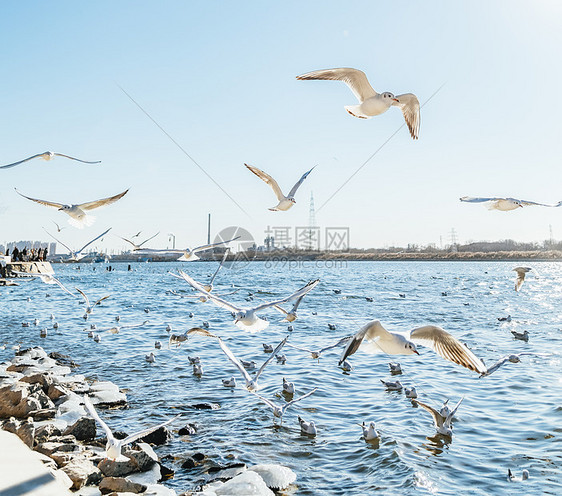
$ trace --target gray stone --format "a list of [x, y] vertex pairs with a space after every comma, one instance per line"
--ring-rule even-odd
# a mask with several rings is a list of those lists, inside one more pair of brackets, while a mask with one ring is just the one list
[[21, 382], [26, 382], [32, 384], [38, 384], [42, 387], [44, 391], [48, 390], [49, 386], [53, 384], [53, 378], [50, 374], [40, 373], [36, 373], [31, 375], [26, 375], [22, 377]]
[[149, 469], [153, 464], [158, 462], [158, 457], [152, 448], [148, 444], [144, 443], [138, 443], [138, 450], [128, 449], [123, 453], [135, 462], [137, 466], [137, 471], [144, 471]]
[[118, 477], [106, 477], [100, 482], [99, 488], [102, 494], [107, 494], [113, 492], [123, 493], [124, 492], [134, 493], [136, 494], [145, 492], [148, 486], [129, 481], [127, 479]]
[[136, 471], [138, 466], [136, 462], [130, 459], [114, 461], [106, 458], [104, 458], [97, 465], [100, 470], [105, 476], [112, 477], [119, 477], [128, 475]]
[[33, 448], [34, 443], [35, 429], [33, 419], [29, 418], [27, 420], [21, 423], [16, 433], [18, 436], [29, 448]]
[[53, 436], [60, 436], [61, 432], [54, 424], [48, 423], [36, 428], [35, 435], [35, 442], [38, 444], [44, 443]]
[[7, 418], [12, 417], [21, 418], [28, 417], [31, 411], [42, 409], [42, 407], [39, 400], [30, 396], [30, 391], [29, 386], [18, 382], [18, 383], [0, 388], [0, 418]]
[[69, 477], [73, 481], [72, 489], [75, 490], [79, 489], [83, 486], [98, 483], [101, 479], [101, 474], [98, 468], [94, 466], [92, 462], [84, 458], [75, 458], [68, 463], [62, 469]]
[[59, 442], [47, 441], [36, 446], [35, 450], [48, 456], [49, 456], [55, 452], [59, 451], [60, 452], [73, 452], [77, 446], [74, 444], [67, 444]]
[[16, 418], [12, 417], [10, 417], [10, 419], [4, 422], [2, 428], [8, 432], [15, 434], [17, 433], [17, 429], [19, 428], [20, 424], [20, 423]]
[[63, 435], [73, 435], [78, 440], [83, 441], [87, 440], [94, 439], [96, 435], [96, 423], [94, 419], [87, 417], [83, 417], [78, 419], [75, 423], [67, 428], [63, 433]]
[[140, 439], [142, 442], [157, 445], [157, 446], [165, 444], [170, 440], [171, 440], [172, 436], [168, 429], [164, 426], [161, 427]]
[[33, 410], [30, 412], [30, 416], [32, 416], [36, 421], [45, 420], [51, 419], [55, 417], [56, 413], [56, 411], [53, 407], [53, 409], [41, 409]]
[[64, 396], [68, 394], [68, 392], [67, 388], [59, 384], [51, 384], [48, 389], [47, 392], [47, 396], [53, 401], [55, 401]]

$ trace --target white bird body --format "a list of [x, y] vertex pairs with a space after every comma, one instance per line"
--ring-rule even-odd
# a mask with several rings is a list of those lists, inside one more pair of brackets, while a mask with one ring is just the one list
[[283, 392], [291, 395], [295, 393], [295, 388], [294, 383], [290, 382], [288, 382], [283, 376], [283, 383], [282, 388], [283, 386]]
[[394, 391], [401, 391], [403, 387], [400, 381], [398, 380], [393, 382], [391, 381], [385, 381], [381, 379], [381, 383], [385, 386], [387, 390]]
[[389, 365], [389, 369], [392, 375], [393, 374], [402, 374], [402, 371], [400, 363], [397, 363], [391, 362], [387, 365]]
[[203, 374], [202, 364], [200, 363], [195, 363], [192, 365], [193, 369], [193, 375], [201, 377]]
[[521, 482], [529, 479], [529, 471], [525, 469], [522, 472], [521, 478], [516, 476], [512, 473], [511, 469], [508, 469], [508, 481], [513, 482]]
[[273, 177], [256, 167], [245, 164], [247, 168], [272, 188], [279, 202], [276, 206], [269, 208], [270, 211], [288, 211], [296, 202], [294, 196], [303, 182], [312, 171], [314, 167], [302, 175], [298, 182], [293, 186], [288, 195], [285, 196], [282, 192], [277, 182]]
[[364, 440], [367, 441], [371, 441], [380, 440], [380, 435], [376, 429], [376, 423], [371, 421], [367, 426], [364, 421], [362, 424], [359, 424], [362, 428]]
[[412, 388], [406, 388], [404, 389], [405, 395], [407, 398], [414, 399], [418, 397], [417, 392], [415, 387], [410, 387]]
[[316, 436], [317, 434], [317, 429], [315, 425], [314, 421], [309, 421], [309, 422], [303, 419], [302, 417], [298, 416], [298, 421], [300, 425], [301, 431], [301, 433], [311, 436]]
[[236, 387], [236, 381], [234, 377], [233, 376], [229, 379], [222, 379], [223, 386], [232, 388]]
[[[70, 292], [57, 278], [55, 278], [53, 274], [41, 273], [34, 273], [22, 272], [12, 269], [11, 272], [24, 276], [29, 276], [39, 278], [43, 283], [51, 285], [54, 284], [58, 285], [62, 289], [71, 296], [75, 297], [75, 295]], [[54, 316], [51, 317], [54, 319]]]
[[252, 360], [253, 361], [246, 361], [241, 359], [240, 361], [243, 367], [248, 370], [252, 370], [256, 368], [257, 366], [256, 362]]
[[153, 352], [149, 353], [150, 354], [145, 355], [145, 360], [150, 363], [154, 363], [155, 361], [155, 356]]
[[81, 294], [84, 299], [86, 306], [86, 314], [92, 314], [95, 306], [100, 304], [103, 301], [111, 296], [112, 295], [107, 295], [98, 299], [93, 305], [91, 305], [89, 299], [85, 293], [81, 290], [79, 288], [75, 287], [76, 290]]
[[446, 436], [452, 436], [453, 431], [452, 420], [464, 398], [463, 396], [453, 409], [449, 410], [446, 404], [442, 406], [447, 408], [440, 411], [447, 414], [444, 415], [428, 405], [417, 400], [412, 400], [417, 404], [426, 410], [432, 415], [436, 431], [440, 434]]
[[252, 308], [245, 308], [232, 304], [221, 298], [213, 294], [206, 291], [201, 284], [200, 284], [183, 271], [179, 271], [179, 275], [196, 290], [211, 300], [218, 306], [234, 313], [235, 317], [234, 323], [240, 328], [252, 332], [258, 332], [268, 327], [269, 321], [260, 318], [256, 313], [260, 311], [276, 305], [297, 299], [309, 292], [319, 283], [318, 279], [310, 282], [292, 294], [284, 298], [270, 302], [262, 304]]
[[400, 108], [413, 139], [418, 139], [420, 123], [420, 105], [416, 95], [409, 93], [396, 96], [389, 92], [377, 93], [370, 84], [364, 72], [351, 68], [335, 68], [310, 72], [296, 77], [300, 80], [338, 80], [344, 82], [354, 94], [359, 101], [359, 105], [345, 106], [346, 111], [357, 118], [367, 119], [385, 113], [392, 105]]
[[124, 439], [119, 440], [114, 437], [112, 432], [107, 425], [98, 415], [94, 407], [87, 395], [83, 397], [85, 407], [90, 416], [101, 426], [107, 437], [106, 452], [106, 458], [116, 461], [123, 461], [129, 459], [121, 454], [122, 447], [144, 437], [160, 428], [166, 426], [182, 415], [178, 415], [167, 421], [156, 426], [142, 430], [129, 436]]
[[404, 355], [419, 354], [415, 343], [423, 344], [430, 347], [443, 358], [476, 372], [482, 373], [487, 370], [483, 362], [472, 353], [467, 347], [446, 331], [439, 327], [430, 325], [417, 328], [405, 334], [401, 334], [388, 331], [376, 320], [368, 323], [355, 334], [344, 351], [340, 360], [340, 364], [359, 349], [368, 353], [385, 353], [389, 355], [403, 354]]
[[522, 331], [524, 332], [520, 332], [513, 330], [511, 332], [515, 339], [522, 340], [526, 342], [529, 340], [529, 332], [526, 330]]

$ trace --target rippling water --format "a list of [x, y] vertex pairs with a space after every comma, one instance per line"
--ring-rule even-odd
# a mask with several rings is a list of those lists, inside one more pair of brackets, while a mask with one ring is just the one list
[[[113, 264], [115, 271], [107, 272], [102, 264], [54, 265], [58, 277], [69, 289], [77, 285], [93, 299], [112, 294], [84, 323], [84, 307], [55, 287], [36, 281], [22, 281], [19, 287], [0, 288], [0, 339], [11, 344], [18, 342], [68, 354], [82, 366], [77, 371], [89, 377], [113, 381], [126, 390], [131, 404], [128, 409], [103, 412], [110, 426], [130, 432], [184, 411], [184, 420], [201, 425], [197, 436], [175, 436], [171, 443], [159, 449], [159, 456], [172, 455], [177, 459], [165, 462], [176, 470], [175, 478], [165, 483], [179, 491], [190, 489], [205, 480], [206, 465], [190, 470], [181, 469], [181, 459], [200, 450], [215, 462], [282, 463], [297, 472], [297, 484], [290, 494], [366, 494], [378, 489], [381, 494], [562, 494], [562, 350], [562, 263], [532, 262], [540, 277], [529, 274], [520, 293], [514, 293], [513, 262], [352, 262], [318, 266], [314, 263], [269, 266], [258, 262], [221, 271], [215, 284], [218, 294], [233, 286], [241, 291], [226, 298], [243, 303], [248, 290], [263, 290], [254, 301], [287, 294], [317, 276], [322, 282], [303, 301], [289, 342], [314, 349], [335, 342], [337, 338], [357, 331], [367, 321], [378, 318], [388, 330], [408, 330], [427, 323], [442, 326], [467, 344], [489, 364], [504, 354], [526, 351], [552, 354], [547, 358], [524, 356], [520, 364], [508, 364], [486, 379], [444, 360], [425, 347], [419, 356], [391, 357], [402, 364], [401, 383], [416, 386], [421, 398], [438, 407], [446, 397], [453, 403], [466, 396], [458, 412], [451, 444], [436, 438], [430, 415], [407, 400], [403, 393], [386, 392], [378, 379], [390, 379], [387, 356], [358, 353], [350, 359], [355, 369], [348, 375], [336, 367], [340, 349], [329, 352], [317, 362], [304, 353], [286, 346], [287, 364], [271, 363], [260, 378], [262, 395], [279, 402], [285, 401], [280, 393], [282, 377], [294, 381], [299, 395], [317, 386], [319, 391], [287, 411], [282, 426], [274, 426], [270, 410], [240, 386], [243, 381], [214, 341], [197, 336], [177, 349], [167, 350], [167, 323], [178, 333], [208, 320], [211, 331], [222, 336], [237, 356], [260, 363], [267, 358], [261, 343], [278, 343], [288, 332], [277, 311], [265, 312], [272, 324], [259, 334], [249, 334], [235, 327], [227, 311], [168, 293], [172, 289], [189, 294], [189, 286], [166, 273], [181, 267], [203, 283], [217, 266], [215, 262], [134, 264], [130, 273], [126, 264]], [[151, 321], [142, 328], [122, 330], [119, 334], [103, 334], [99, 344], [87, 338], [84, 329], [95, 322], [100, 330], [113, 327], [118, 314], [123, 325]], [[357, 422], [375, 420], [382, 437], [379, 448], [364, 443]], [[297, 415], [316, 421], [318, 436], [312, 439], [300, 434]], [[531, 478], [525, 483], [510, 483], [505, 479], [508, 467], [519, 473], [527, 467]], [[205, 373], [201, 379], [193, 376], [186, 355], [200, 355]], [[219, 402], [220, 410], [195, 411], [188, 406], [200, 402]], [[530, 331], [529, 343], [512, 339], [511, 329]], [[235, 391], [222, 387], [221, 379], [236, 375], [239, 384]], [[38, 327], [22, 328], [21, 323], [36, 318], [42, 320]], [[155, 350], [156, 362], [148, 365], [143, 357]], [[53, 312], [60, 326], [55, 332], [48, 316]], [[47, 339], [39, 338], [40, 327], [49, 327]], [[512, 322], [499, 323], [497, 318], [511, 314]], [[154, 350], [154, 340], [163, 340], [164, 348]], [[0, 351], [0, 360], [11, 356], [12, 350]], [[336, 331], [328, 330], [328, 323], [336, 323]], [[374, 297], [372, 304], [363, 297]]]

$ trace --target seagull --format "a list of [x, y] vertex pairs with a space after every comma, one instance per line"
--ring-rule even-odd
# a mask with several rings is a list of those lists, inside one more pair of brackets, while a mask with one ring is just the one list
[[545, 204], [512, 198], [493, 197], [485, 198], [464, 196], [460, 198], [460, 201], [474, 203], [487, 203], [487, 208], [490, 210], [509, 211], [517, 209], [521, 207], [530, 206], [559, 207], [562, 206], [562, 201], [560, 201], [556, 204]]
[[157, 340], [156, 342], [155, 340], [155, 349], [160, 349], [162, 348], [162, 344], [161, 341]]
[[275, 179], [268, 174], [256, 167], [251, 166], [247, 164], [244, 164], [247, 168], [272, 188], [279, 202], [276, 206], [269, 208], [270, 211], [288, 211], [296, 202], [294, 196], [301, 185], [315, 167], [304, 173], [297, 183], [292, 188], [287, 196], [284, 195]]
[[302, 296], [296, 300], [291, 310], [289, 311], [288, 312], [279, 305], [275, 305], [274, 308], [285, 315], [285, 318], [281, 321], [284, 322], [294, 322], [297, 318], [297, 313], [296, 313], [299, 306], [305, 295]]
[[302, 417], [298, 416], [297, 418], [300, 425], [302, 435], [303, 434], [305, 434], [311, 436], [316, 436], [317, 434], [317, 430], [314, 421], [306, 422]]
[[44, 328], [40, 330], [40, 337], [42, 337], [43, 338], [47, 336], [47, 328]]
[[403, 387], [399, 380], [393, 382], [389, 381], [385, 381], [381, 379], [381, 383], [385, 386], [387, 390], [394, 391], [401, 391]]
[[283, 385], [282, 383], [283, 393], [285, 393], [291, 395], [295, 393], [295, 388], [294, 383], [290, 382], [288, 382], [283, 376]]
[[286, 355], [284, 354], [277, 354], [279, 355], [275, 355], [275, 357], [278, 363], [285, 364], [287, 360]]
[[361, 104], [345, 106], [346, 111], [353, 116], [363, 119], [367, 119], [385, 112], [392, 106], [398, 106], [402, 112], [412, 138], [418, 140], [420, 124], [420, 105], [417, 97], [411, 93], [402, 94], [396, 96], [391, 92], [378, 93], [372, 88], [364, 72], [351, 68], [335, 68], [310, 72], [296, 77], [300, 80], [336, 80], [343, 81], [350, 89]]
[[89, 299], [83, 291], [76, 287], [74, 288], [81, 294], [85, 301], [86, 307], [86, 314], [92, 314], [95, 306], [100, 304], [103, 301], [111, 296], [112, 295], [107, 295], [99, 299], [92, 305], [90, 305], [90, 303]]
[[369, 442], [376, 441], [380, 441], [380, 435], [376, 429], [376, 424], [372, 420], [367, 426], [364, 421], [362, 424], [357, 424], [362, 428], [364, 440]]
[[527, 272], [529, 272], [533, 270], [532, 268], [528, 267], [517, 267], [511, 270], [516, 271], [517, 275], [517, 277], [515, 283], [515, 290], [516, 292], [520, 290], [524, 281]]
[[15, 273], [19, 275], [35, 277], [40, 279], [43, 283], [48, 284], [56, 284], [67, 293], [72, 296], [77, 297], [72, 293], [56, 278], [52, 274], [38, 273], [30, 273], [17, 271], [12, 269], [11, 272]]
[[59, 327], [59, 326], [58, 322], [54, 322], [53, 327], [54, 329], [58, 329]]
[[148, 353], [150, 354], [145, 355], [145, 360], [150, 363], [154, 363], [155, 361], [155, 356], [153, 352]]
[[351, 364], [348, 360], [343, 360], [345, 361], [341, 362], [340, 366], [344, 372], [349, 372], [353, 370], [353, 368]]
[[417, 392], [415, 387], [410, 387], [412, 388], [406, 388], [404, 389], [405, 395], [407, 398], [414, 399], [418, 397]]
[[439, 327], [430, 325], [417, 328], [409, 332], [402, 334], [387, 331], [377, 319], [368, 323], [356, 333], [344, 351], [340, 360], [340, 364], [348, 357], [355, 353], [359, 348], [368, 353], [385, 353], [391, 355], [403, 354], [408, 355], [413, 354], [420, 355], [417, 350], [416, 343], [428, 346], [445, 359], [481, 374], [487, 370], [483, 362], [467, 347], [446, 331]]
[[197, 364], [201, 363], [200, 356], [192, 357], [188, 355], [188, 359], [189, 363], [193, 365], [193, 364]]
[[252, 393], [265, 403], [272, 409], [274, 417], [280, 418], [281, 420], [286, 410], [292, 405], [297, 402], [302, 400], [316, 392], [317, 388], [314, 389], [307, 393], [299, 397], [288, 402], [281, 407], [275, 404], [269, 400], [263, 397], [256, 393]]
[[255, 361], [246, 361], [241, 359], [240, 362], [244, 368], [248, 370], [252, 370], [256, 368], [257, 365]]
[[329, 329], [332, 330], [336, 330], [336, 325], [334, 324], [329, 323], [328, 326]]
[[434, 422], [435, 427], [437, 432], [442, 435], [451, 437], [453, 432], [452, 420], [457, 410], [462, 402], [464, 398], [463, 396], [456, 405], [446, 416], [442, 414], [430, 406], [426, 404], [414, 399], [413, 402], [417, 404], [426, 410], [432, 415]]
[[[138, 244], [126, 238], [119, 236], [121, 239], [129, 243], [133, 246], [134, 250], [140, 250], [143, 245], [154, 238], [160, 234], [160, 232], [159, 232], [154, 235], [148, 238], [142, 242]], [[139, 235], [140, 231], [137, 235], [133, 236], [134, 237]]]
[[201, 363], [196, 363], [194, 364], [193, 365], [193, 375], [200, 377], [203, 375], [203, 371]]
[[529, 340], [529, 334], [527, 330], [524, 330], [522, 333], [514, 330], [511, 331], [511, 332], [514, 338], [520, 340], [522, 340], [526, 342]]
[[101, 336], [99, 334], [95, 334], [97, 335], [94, 335], [93, 340], [98, 343], [101, 341]]
[[60, 227], [59, 224], [54, 221], [52, 221], [55, 225], [57, 229], [57, 232], [61, 232], [64, 229], [66, 229], [66, 227]]
[[530, 352], [520, 352], [522, 353], [506, 355], [498, 360], [497, 362], [490, 367], [485, 372], [480, 375], [481, 378], [489, 375], [496, 371], [500, 367], [508, 362], [514, 363], [518, 363], [521, 361], [520, 358], [522, 356], [529, 355], [533, 355], [541, 357], [546, 357], [550, 355], [546, 354], [536, 353]]
[[262, 344], [263, 348], [263, 351], [266, 353], [273, 353], [273, 346], [269, 344], [265, 343]]
[[233, 376], [229, 379], [222, 379], [222, 383], [224, 387], [227, 387], [232, 388], [236, 387], [236, 381], [234, 377]]
[[310, 353], [311, 358], [319, 360], [320, 356], [325, 352], [334, 348], [341, 346], [348, 343], [354, 336], [347, 336], [340, 339], [336, 343], [318, 350], [311, 350], [307, 348], [301, 347], [296, 346], [290, 343], [287, 344], [289, 347]]
[[440, 415], [444, 417], [447, 417], [451, 411], [448, 405], [449, 399], [447, 398], [443, 403], [443, 404], [440, 410], [439, 411]]
[[235, 324], [240, 328], [252, 332], [258, 332], [268, 327], [269, 322], [257, 316], [256, 313], [260, 311], [298, 298], [304, 295], [314, 288], [319, 283], [319, 279], [310, 282], [292, 294], [284, 298], [267, 303], [262, 304], [252, 308], [243, 308], [230, 303], [223, 299], [206, 291], [202, 285], [197, 282], [184, 272], [180, 270], [178, 274], [196, 290], [210, 299], [218, 306], [235, 313]]
[[37, 318], [36, 317], [33, 321], [33, 325], [37, 326], [40, 322], [41, 321]]
[[255, 391], [259, 389], [258, 380], [264, 370], [274, 357], [274, 355], [280, 351], [288, 340], [289, 336], [285, 338], [279, 343], [275, 349], [275, 353], [271, 354], [269, 358], [264, 362], [253, 379], [249, 374], [244, 367], [220, 337], [214, 335], [208, 331], [201, 329], [193, 329], [187, 332], [190, 334], [196, 334], [217, 339], [222, 350], [230, 361], [236, 366], [245, 379], [246, 387], [249, 391]]
[[107, 229], [107, 230], [84, 245], [83, 247], [76, 251], [72, 250], [71, 248], [51, 234], [45, 229], [44, 229], [46, 233], [66, 248], [69, 252], [69, 256], [68, 260], [79, 261], [88, 255], [82, 255], [82, 252], [90, 245], [108, 233], [112, 228]]
[[86, 161], [73, 157], [64, 154], [48, 151], [43, 153], [37, 154], [27, 158], [11, 164], [0, 166], [0, 169], [12, 168], [13, 167], [31, 160], [36, 158], [40, 158], [44, 160], [49, 161], [53, 159], [57, 156], [63, 157], [80, 162], [88, 164], [96, 164], [102, 161]]
[[211, 292], [213, 289], [213, 283], [218, 273], [224, 264], [230, 251], [230, 248], [227, 248], [224, 253], [221, 262], [212, 276], [210, 281], [206, 284], [202, 285], [204, 289], [208, 292]]
[[511, 315], [506, 316], [508, 317], [501, 317], [497, 318], [498, 321], [503, 322], [511, 322], [512, 318]]
[[121, 330], [129, 328], [136, 328], [141, 327], [145, 325], [150, 321], [147, 320], [143, 322], [138, 324], [131, 324], [127, 325], [115, 326], [111, 328], [104, 331], [105, 332], [114, 334], [118, 334]]
[[508, 469], [508, 476], [507, 480], [511, 482], [519, 482], [530, 479], [529, 478], [529, 471], [525, 469], [522, 472], [522, 473], [521, 477], [517, 477], [512, 473], [511, 469]]
[[185, 331], [184, 333], [180, 334], [174, 333], [170, 333], [169, 337], [168, 348], [170, 349], [171, 344], [175, 344], [178, 349], [183, 341], [184, 342], [188, 340], [188, 332], [190, 331]]
[[116, 461], [125, 461], [129, 459], [121, 454], [122, 447], [144, 437], [160, 428], [169, 424], [181, 416], [181, 414], [176, 416], [169, 420], [156, 426], [142, 430], [123, 439], [119, 440], [114, 437], [112, 432], [107, 425], [98, 415], [88, 396], [84, 395], [83, 399], [86, 410], [93, 419], [99, 423], [105, 433], [107, 438], [106, 451], [106, 458]]
[[395, 375], [402, 374], [402, 371], [400, 363], [397, 363], [391, 362], [387, 365], [389, 365], [389, 369], [391, 374]]
[[21, 196], [25, 198], [48, 207], [52, 207], [64, 212], [70, 216], [69, 223], [73, 226], [82, 229], [85, 225], [90, 226], [93, 222], [95, 218], [88, 215], [84, 212], [112, 204], [124, 196], [128, 191], [128, 189], [121, 193], [111, 197], [79, 204], [73, 204], [69, 205], [60, 203], [37, 199], [26, 196], [15, 190]]
[[215, 247], [224, 245], [230, 242], [237, 240], [241, 236], [238, 236], [232, 239], [215, 243], [203, 245], [191, 249], [187, 248], [182, 250], [180, 249], [153, 249], [141, 248], [140, 250], [134, 249], [133, 251], [139, 254], [176, 254], [180, 257], [176, 261], [194, 261], [199, 259], [197, 253], [208, 250]]

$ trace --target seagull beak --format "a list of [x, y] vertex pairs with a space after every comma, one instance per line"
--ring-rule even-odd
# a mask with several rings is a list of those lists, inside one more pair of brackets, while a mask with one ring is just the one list
[[392, 100], [399, 103], [399, 100], [395, 98], [392, 99]]
[[420, 355], [418, 351], [416, 350], [412, 350], [415, 354]]

